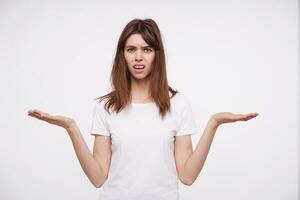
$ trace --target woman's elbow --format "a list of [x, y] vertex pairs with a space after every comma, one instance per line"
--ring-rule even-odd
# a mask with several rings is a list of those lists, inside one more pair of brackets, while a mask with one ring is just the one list
[[180, 179], [181, 183], [187, 186], [191, 186], [194, 182], [194, 180], [188, 180]]
[[92, 183], [95, 188], [101, 188], [104, 183], [106, 180], [99, 182], [94, 182]]
[[92, 181], [91, 181], [94, 187], [98, 188], [102, 187], [102, 186], [105, 182], [107, 180], [107, 176], [103, 177], [100, 177], [102, 178]]
[[103, 184], [93, 184], [95, 188], [101, 188]]
[[192, 182], [182, 182], [183, 184], [187, 186], [191, 186], [194, 182], [190, 181]]

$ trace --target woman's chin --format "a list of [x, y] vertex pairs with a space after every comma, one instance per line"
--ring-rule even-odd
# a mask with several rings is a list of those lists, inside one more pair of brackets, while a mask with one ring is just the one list
[[148, 78], [147, 74], [135, 74], [131, 75], [133, 79], [138, 80], [144, 80], [145, 79], [146, 81], [147, 76]]

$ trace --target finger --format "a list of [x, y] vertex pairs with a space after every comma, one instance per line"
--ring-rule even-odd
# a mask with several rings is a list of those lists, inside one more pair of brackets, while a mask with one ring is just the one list
[[259, 115], [257, 114], [259, 113], [251, 113], [246, 115], [248, 119], [249, 118], [253, 118]]
[[246, 119], [248, 120], [253, 118], [257, 116], [250, 116]]
[[243, 119], [252, 118], [257, 116], [259, 114], [257, 113], [249, 113], [247, 114], [240, 114], [236, 115], [238, 118]]
[[239, 121], [246, 121], [248, 117], [247, 115], [241, 114], [237, 114], [239, 115], [235, 115], [236, 120]]
[[49, 114], [42, 111], [37, 109], [33, 109], [32, 111], [33, 113], [44, 114]]
[[247, 115], [253, 116], [257, 116], [259, 114], [256, 112], [252, 113], [248, 113]]
[[29, 113], [34, 112], [32, 111], [34, 110], [30, 109], [26, 112]]
[[29, 113], [28, 115], [39, 119], [47, 121], [45, 120], [51, 120], [51, 116], [50, 115], [46, 113], [32, 112], [33, 113]]
[[28, 110], [27, 112], [28, 114], [33, 113], [34, 113], [34, 110], [30, 109], [32, 110]]
[[34, 110], [30, 113], [41, 116], [42, 117], [46, 117], [46, 118], [50, 117], [50, 114], [43, 112], [39, 110], [36, 109]]
[[245, 119], [245, 121], [247, 121], [257, 116], [258, 115], [249, 115], [251, 116], [247, 116]]
[[234, 116], [235, 120], [243, 120], [245, 117], [246, 116], [242, 114], [238, 114]]
[[43, 112], [41, 110], [37, 109], [33, 109], [34, 112]]
[[28, 110], [28, 114], [30, 114], [41, 115], [41, 112], [39, 111], [34, 110], [30, 110], [29, 112]]
[[27, 111], [33, 113], [35, 112], [38, 112], [38, 110], [36, 109], [31, 109]]
[[28, 114], [29, 116], [42, 120], [44, 119], [38, 115], [32, 114]]

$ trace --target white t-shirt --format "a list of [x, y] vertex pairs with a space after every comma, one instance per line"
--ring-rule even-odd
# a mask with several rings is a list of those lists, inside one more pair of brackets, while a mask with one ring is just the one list
[[112, 137], [112, 155], [108, 178], [99, 190], [100, 190], [99, 200], [179, 200], [178, 189], [178, 179], [174, 155], [174, 137], [177, 136], [195, 134], [199, 133], [198, 125], [195, 122], [192, 110], [188, 100], [183, 94], [178, 92], [171, 100], [171, 113], [167, 113], [163, 121], [159, 115], [159, 110], [154, 102], [146, 103], [131, 103], [129, 107], [117, 114], [111, 111], [110, 116], [104, 108], [105, 100], [95, 102], [92, 125], [90, 132], [91, 135], [103, 135]]

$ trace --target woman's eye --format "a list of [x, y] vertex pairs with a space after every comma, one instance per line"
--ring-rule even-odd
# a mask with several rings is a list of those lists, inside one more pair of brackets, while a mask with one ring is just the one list
[[153, 50], [151, 49], [145, 49], [145, 52], [151, 52]]
[[134, 49], [127, 49], [127, 52], [133, 52]]
[[[144, 52], [148, 53], [152, 52], [152, 49], [148, 48], [143, 50], [145, 51]], [[127, 52], [131, 53], [135, 51], [135, 49], [131, 48], [132, 49], [127, 49]]]

